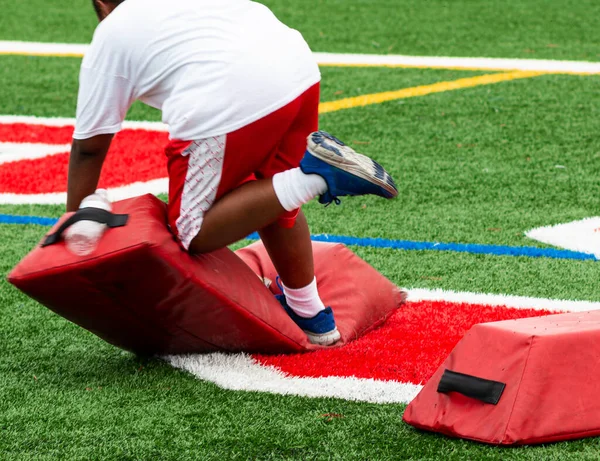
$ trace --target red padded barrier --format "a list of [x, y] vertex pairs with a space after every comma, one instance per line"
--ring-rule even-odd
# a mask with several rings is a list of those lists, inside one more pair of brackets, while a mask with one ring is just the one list
[[[387, 319], [395, 310], [394, 306], [399, 306], [406, 300], [406, 294], [345, 246], [341, 244], [318, 242], [313, 242], [313, 251], [318, 290], [324, 304], [332, 307], [341, 336], [340, 346], [361, 336], [368, 330], [377, 326]], [[262, 277], [273, 281], [269, 287], [274, 294], [281, 294], [275, 282], [276, 271], [262, 243], [258, 242], [235, 252], [252, 270]]]
[[[597, 365], [600, 358], [600, 311], [591, 311], [505, 321], [475, 325], [459, 343], [415, 399], [407, 407], [403, 417], [404, 421], [418, 428], [496, 445], [533, 444], [600, 435], [600, 373]], [[486, 403], [458, 392], [438, 393], [438, 385], [445, 369], [505, 384], [505, 389], [496, 405]]]
[[[169, 354], [217, 351], [240, 351], [270, 353], [295, 352], [317, 348], [308, 342], [305, 335], [287, 315], [257, 275], [263, 272], [262, 266], [252, 265], [255, 272], [229, 249], [222, 249], [205, 255], [191, 256], [180, 249], [167, 227], [166, 204], [149, 194], [115, 203], [112, 212], [130, 215], [126, 226], [107, 230], [95, 252], [86, 257], [78, 257], [67, 251], [63, 241], [47, 247], [36, 246], [9, 274], [9, 281], [25, 293], [60, 315], [96, 334], [111, 344], [137, 353], [150, 354]], [[365, 284], [359, 290], [341, 277], [334, 279], [327, 274], [319, 287], [327, 293], [350, 292], [355, 294], [344, 298], [361, 315], [354, 319], [351, 307], [340, 308], [341, 328], [344, 342], [388, 315], [399, 306], [398, 289], [349, 250], [336, 247], [335, 251], [345, 258], [316, 262], [318, 268], [328, 274], [345, 271], [349, 263], [351, 270], [368, 273], [370, 284], [379, 279], [377, 292], [371, 295], [371, 287]], [[240, 252], [245, 259], [264, 256], [264, 248], [259, 244]], [[50, 233], [54, 231], [70, 214], [66, 214]], [[332, 255], [328, 249], [323, 255], [328, 258]], [[356, 284], [356, 276], [346, 279]]]

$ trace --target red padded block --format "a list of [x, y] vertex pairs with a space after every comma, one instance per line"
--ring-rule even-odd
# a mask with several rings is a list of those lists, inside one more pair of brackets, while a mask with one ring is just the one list
[[[319, 293], [324, 304], [332, 308], [341, 337], [337, 345], [340, 346], [361, 336], [368, 330], [377, 326], [386, 320], [406, 299], [406, 294], [371, 266], [342, 244], [319, 242], [313, 242], [313, 248], [315, 271]], [[258, 242], [236, 252], [248, 265], [255, 272], [262, 277], [274, 281], [269, 287], [274, 294], [281, 293], [275, 282], [277, 273], [262, 243]]]
[[[417, 428], [498, 445], [533, 444], [600, 435], [600, 367], [600, 311], [563, 314], [475, 325], [460, 342], [415, 399], [407, 406], [403, 420]], [[438, 384], [445, 369], [505, 383], [506, 387], [497, 405], [487, 404], [456, 392], [437, 393]]]
[[[107, 230], [95, 252], [87, 257], [78, 257], [68, 252], [63, 242], [43, 248], [38, 245], [9, 273], [9, 281], [25, 293], [60, 315], [96, 334], [108, 342], [122, 348], [143, 354], [169, 354], [216, 351], [241, 351], [271, 353], [296, 352], [316, 348], [308, 342], [304, 333], [293, 323], [261, 280], [237, 255], [226, 248], [204, 255], [192, 256], [181, 250], [167, 227], [166, 205], [151, 194], [114, 203], [114, 212], [129, 214], [127, 226]], [[390, 293], [388, 304], [378, 306], [383, 317], [398, 307]], [[358, 321], [361, 331], [373, 317], [369, 315]], [[355, 256], [355, 267], [371, 267]], [[390, 292], [396, 288], [388, 281]], [[379, 304], [383, 297], [374, 297]], [[356, 296], [355, 301], [360, 302], [362, 296]]]

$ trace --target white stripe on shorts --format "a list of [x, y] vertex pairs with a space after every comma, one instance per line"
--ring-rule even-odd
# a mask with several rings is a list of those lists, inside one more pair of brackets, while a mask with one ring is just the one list
[[192, 240], [199, 232], [203, 221], [204, 215], [213, 204], [216, 198], [217, 190], [221, 179], [225, 152], [225, 143], [226, 135], [211, 137], [193, 142], [181, 155], [190, 156], [181, 201], [180, 215], [176, 222], [177, 229], [180, 240], [184, 248], [188, 249]]

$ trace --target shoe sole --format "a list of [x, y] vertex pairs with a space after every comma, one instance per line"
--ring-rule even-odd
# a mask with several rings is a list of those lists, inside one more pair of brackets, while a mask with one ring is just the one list
[[379, 164], [367, 156], [356, 152], [333, 137], [324, 134], [325, 138], [335, 145], [330, 149], [319, 143], [315, 143], [310, 135], [308, 141], [308, 151], [315, 157], [334, 167], [358, 177], [378, 186], [385, 191], [387, 198], [392, 198], [397, 197], [398, 191], [389, 173]]
[[331, 345], [335, 343], [340, 340], [341, 336], [337, 328], [327, 333], [319, 334], [313, 333], [309, 331], [303, 330], [312, 344], [327, 346]]

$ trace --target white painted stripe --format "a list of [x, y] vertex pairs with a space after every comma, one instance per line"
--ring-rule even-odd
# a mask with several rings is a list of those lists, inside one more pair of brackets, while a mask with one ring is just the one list
[[70, 152], [71, 144], [61, 145], [56, 144], [28, 143], [6, 143], [0, 142], [0, 164], [27, 159], [36, 159], [67, 152]]
[[[260, 365], [250, 356], [246, 354], [212, 353], [162, 357], [174, 367], [190, 372], [199, 379], [212, 382], [224, 389], [275, 393], [282, 395], [295, 395], [307, 397], [329, 397], [376, 403], [408, 403], [422, 390], [422, 385], [417, 384], [349, 377], [333, 377], [315, 378], [291, 376], [273, 367]], [[408, 294], [408, 302], [428, 301], [444, 301], [460, 303], [539, 309], [570, 312], [578, 312], [600, 309], [600, 302], [560, 300], [517, 296], [421, 289], [409, 289]]]
[[331, 377], [319, 378], [293, 377], [285, 374], [273, 367], [260, 365], [249, 356], [245, 354], [210, 353], [163, 357], [171, 366], [188, 371], [198, 378], [204, 380], [209, 381], [225, 389], [264, 392], [286, 395], [296, 395], [306, 397], [331, 397], [359, 401], [378, 403], [409, 403], [418, 393], [423, 386], [409, 383], [401, 383], [390, 381], [380, 381], [369, 379]]
[[[384, 66], [412, 67], [423, 68], [442, 68], [480, 70], [518, 70], [557, 73], [600, 74], [600, 63], [595, 62], [496, 58], [474, 57], [447, 57], [425, 56], [354, 54], [321, 53], [317, 52], [314, 56], [319, 65]], [[69, 44], [7, 41], [0, 41], [0, 54], [74, 56], [83, 56], [87, 50], [88, 45], [80, 44]]]
[[444, 301], [456, 303], [478, 304], [501, 307], [501, 306], [519, 309], [527, 309], [546, 310], [566, 312], [581, 312], [600, 309], [600, 302], [537, 298], [531, 297], [497, 294], [472, 293], [468, 292], [456, 292], [439, 289], [408, 289], [408, 302], [429, 301]]
[[55, 55], [72, 55], [83, 56], [90, 45], [82, 44], [46, 43], [38, 42], [10, 41], [0, 41], [0, 54], [16, 54], [29, 55], [33, 54], [38, 55], [47, 55], [51, 56]]
[[182, 157], [190, 156], [186, 175], [181, 200], [180, 215], [176, 221], [176, 225], [179, 237], [184, 248], [188, 249], [192, 240], [199, 232], [206, 212], [211, 208], [215, 200], [222, 174], [225, 152], [225, 135], [212, 137], [194, 142], [182, 153]]
[[50, 118], [44, 117], [26, 116], [4, 115], [0, 115], [0, 124], [14, 124], [19, 123], [35, 125], [50, 126], [54, 127], [73, 126], [75, 125], [75, 118], [66, 118], [54, 117]]
[[[13, 124], [20, 123], [36, 125], [60, 127], [69, 126], [75, 126], [75, 118], [49, 118], [29, 116], [0, 115], [0, 124]], [[168, 132], [168, 127], [166, 124], [159, 122], [137, 121], [124, 121], [122, 127], [124, 129], [137, 129], [164, 132]]]
[[348, 54], [321, 53], [313, 53], [320, 65], [361, 66], [390, 66], [428, 68], [442, 68], [474, 70], [510, 70], [533, 71], [556, 73], [600, 74], [600, 63], [595, 62], [573, 61], [545, 60], [522, 59], [455, 57], [414, 56], [394, 55]]
[[[125, 186], [109, 189], [109, 197], [112, 201], [124, 199], [148, 193], [156, 195], [168, 192], [168, 178], [160, 178], [146, 182], [138, 182]], [[28, 194], [0, 193], [0, 204], [66, 204], [66, 192], [62, 193]], [[75, 126], [75, 118], [49, 118], [26, 116], [0, 115], [0, 124], [10, 124], [21, 123], [35, 125], [58, 127]], [[167, 132], [169, 128], [165, 124], [158, 122], [134, 121], [125, 121], [122, 129], [150, 130], [149, 131]], [[62, 152], [70, 152], [70, 145], [51, 146]], [[4, 156], [0, 154], [0, 163], [7, 160], [3, 160]], [[30, 158], [35, 158], [36, 153], [32, 153]]]
[[[155, 195], [163, 193], [168, 193], [168, 178], [161, 178], [145, 182], [138, 182], [125, 186], [108, 189], [108, 194], [111, 201], [121, 200], [149, 193]], [[66, 192], [62, 193], [28, 194], [0, 193], [0, 204], [66, 204]]]
[[533, 229], [525, 233], [526, 236], [535, 240], [569, 250], [591, 254], [600, 259], [600, 217], [590, 217], [585, 219], [562, 224], [553, 225]]

